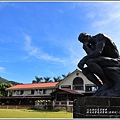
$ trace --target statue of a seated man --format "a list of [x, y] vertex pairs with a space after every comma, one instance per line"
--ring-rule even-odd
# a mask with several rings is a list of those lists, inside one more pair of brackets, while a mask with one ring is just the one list
[[[104, 34], [100, 33], [94, 36], [92, 36], [86, 33], [81, 33], [78, 38], [78, 39], [82, 44], [83, 42], [83, 49], [86, 51], [87, 55], [81, 59], [79, 63], [78, 62], [78, 67], [82, 70], [83, 74], [92, 82], [98, 86], [98, 89], [94, 95], [97, 96], [108, 96], [110, 95], [109, 90], [113, 90], [111, 89], [114, 88], [115, 83], [116, 79], [114, 82], [115, 76], [116, 78], [120, 77], [119, 75], [120, 71], [119, 72], [120, 66], [120, 61], [119, 52], [115, 44], [109, 37]], [[116, 72], [117, 71], [113, 71], [112, 68], [115, 70], [114, 68], [118, 69], [117, 73], [109, 74], [110, 71]], [[85, 63], [87, 67], [84, 67]], [[102, 80], [102, 83], [99, 81]]]

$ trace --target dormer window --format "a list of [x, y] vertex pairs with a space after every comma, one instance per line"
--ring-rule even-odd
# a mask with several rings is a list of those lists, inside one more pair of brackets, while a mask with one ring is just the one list
[[77, 77], [79, 74], [80, 73], [76, 73]]

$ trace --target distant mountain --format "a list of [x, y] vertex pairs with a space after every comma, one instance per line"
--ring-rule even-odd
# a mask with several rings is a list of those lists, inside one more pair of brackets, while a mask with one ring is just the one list
[[21, 84], [23, 83], [19, 83], [14, 81], [10, 81], [4, 78], [0, 77], [0, 83], [11, 83], [13, 85]]

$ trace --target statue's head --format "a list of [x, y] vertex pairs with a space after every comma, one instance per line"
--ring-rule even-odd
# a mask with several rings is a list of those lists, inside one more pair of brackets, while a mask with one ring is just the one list
[[78, 36], [78, 40], [83, 43], [86, 42], [87, 42], [91, 39], [91, 35], [90, 35], [86, 33], [82, 33]]

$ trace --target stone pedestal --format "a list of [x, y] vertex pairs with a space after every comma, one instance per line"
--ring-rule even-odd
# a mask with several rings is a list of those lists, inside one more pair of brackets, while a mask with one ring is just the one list
[[89, 97], [80, 97], [79, 99], [75, 99], [73, 105], [73, 118], [120, 118], [120, 97], [95, 97], [91, 96]]

